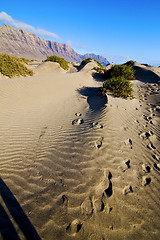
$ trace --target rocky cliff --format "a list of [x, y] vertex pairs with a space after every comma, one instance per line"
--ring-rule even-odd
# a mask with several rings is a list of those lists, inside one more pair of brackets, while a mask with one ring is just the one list
[[99, 61], [104, 65], [106, 65], [109, 63], [106, 58], [102, 57], [103, 56], [93, 54], [89, 54], [81, 55], [74, 51], [71, 47], [66, 44], [64, 44], [48, 40], [45, 40], [27, 31], [20, 29], [13, 28], [13, 27], [7, 24], [3, 24], [5, 25], [0, 27], [0, 53], [5, 53], [16, 56], [17, 57], [24, 57], [28, 59], [44, 60], [47, 56], [54, 55], [65, 58], [67, 61], [71, 62], [75, 62], [79, 63], [86, 58], [90, 57]]

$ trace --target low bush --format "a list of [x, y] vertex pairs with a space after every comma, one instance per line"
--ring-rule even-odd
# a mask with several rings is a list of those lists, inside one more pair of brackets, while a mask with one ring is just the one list
[[135, 61], [131, 60], [128, 61], [122, 65], [132, 66], [133, 65]]
[[107, 70], [104, 71], [104, 77], [105, 79], [109, 79], [115, 77], [120, 77], [118, 76], [122, 77], [127, 80], [135, 80], [134, 70], [133, 69], [131, 65], [114, 65], [111, 69]]
[[111, 79], [107, 80], [103, 83], [103, 85], [100, 89], [100, 93], [104, 95], [105, 95], [107, 91], [109, 91], [113, 92], [114, 96], [117, 97], [121, 97], [127, 99], [129, 97], [133, 98], [132, 91], [133, 91], [130, 81], [127, 80], [123, 77], [120, 76], [116, 77], [112, 77]]
[[52, 61], [50, 62], [55, 62], [59, 63], [61, 67], [65, 70], [68, 70], [69, 68], [68, 62], [63, 58], [59, 57], [55, 55], [51, 56], [47, 56], [47, 59], [43, 62]]
[[33, 75], [33, 71], [29, 69], [25, 66], [24, 65], [20, 59], [13, 56], [11, 56], [7, 54], [0, 54], [0, 72], [4, 75], [9, 77], [10, 78], [17, 76], [21, 76], [19, 75], [25, 76], [29, 75], [31, 76]]
[[28, 65], [31, 61], [25, 58], [19, 58], [19, 61]]
[[87, 58], [81, 62], [80, 66], [84, 66], [92, 60], [94, 59], [91, 58]]
[[104, 68], [104, 67], [98, 60], [94, 60], [98, 65], [100, 68]]
[[91, 61], [94, 60], [100, 68], [104, 68], [104, 66], [97, 60], [91, 58], [87, 58], [81, 62], [80, 66], [84, 66]]

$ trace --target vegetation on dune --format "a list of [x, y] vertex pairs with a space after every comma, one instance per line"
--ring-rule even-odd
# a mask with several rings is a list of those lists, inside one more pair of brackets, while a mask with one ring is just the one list
[[4, 75], [9, 77], [10, 78], [17, 76], [25, 76], [29, 75], [31, 76], [33, 75], [33, 71], [27, 68], [22, 62], [23, 62], [27, 59], [24, 60], [24, 58], [17, 58], [13, 56], [11, 56], [7, 54], [0, 54], [0, 72]]
[[131, 60], [128, 61], [122, 65], [132, 66], [133, 65], [135, 61]]
[[81, 62], [80, 66], [84, 66], [92, 60], [94, 59], [91, 58], [87, 58]]
[[93, 60], [94, 61], [97, 63], [100, 68], [103, 68], [103, 65], [97, 60], [91, 58], [87, 58], [81, 62], [80, 66], [84, 66], [88, 63]]
[[47, 59], [43, 62], [52, 61], [50, 62], [55, 62], [59, 63], [61, 67], [65, 70], [68, 70], [69, 68], [68, 62], [63, 58], [59, 57], [55, 55], [51, 56], [47, 56]]
[[[112, 91], [115, 97], [129, 98], [127, 97], [133, 98], [132, 92], [133, 90], [131, 85], [130, 80], [135, 80], [134, 70], [133, 70], [132, 66], [134, 62], [135, 61], [129, 61], [124, 64], [120, 65], [116, 65], [112, 66], [113, 67], [108, 70], [106, 70], [102, 64], [101, 64], [96, 60], [93, 61], [97, 62], [98, 66], [93, 68], [93, 69], [105, 79], [108, 79], [102, 84], [104, 85], [100, 88], [99, 93], [105, 95], [107, 91]], [[80, 66], [83, 66], [94, 59], [88, 58], [82, 61]]]
[[98, 60], [94, 60], [98, 65], [100, 68], [104, 68], [104, 67]]
[[120, 76], [127, 80], [135, 80], [134, 70], [133, 69], [131, 65], [128, 65], [124, 64], [122, 65], [114, 65], [111, 69], [107, 70], [104, 71], [104, 77], [105, 79], [109, 79], [113, 77], [118, 77]]
[[19, 58], [19, 61], [26, 64], [29, 64], [31, 61], [25, 58]]
[[37, 62], [38, 60], [31, 59], [31, 60], [24, 58], [18, 58], [20, 62], [24, 63], [28, 65], [33, 62]]
[[133, 70], [132, 66], [134, 62], [132, 61], [128, 61], [127, 63], [120, 65], [116, 65], [112, 66], [112, 68], [108, 70], [101, 68], [94, 69], [98, 72], [96, 73], [101, 73], [102, 77], [103, 77], [107, 80], [103, 83], [103, 86], [101, 87], [99, 92], [104, 95], [108, 91], [114, 92], [113, 93], [115, 97], [121, 97], [127, 99], [128, 97], [133, 98], [132, 92], [133, 92], [132, 86], [131, 85], [130, 80], [135, 80], [134, 70]]
[[103, 85], [100, 89], [99, 93], [105, 95], [107, 91], [112, 91], [115, 97], [121, 97], [127, 99], [129, 97], [133, 98], [132, 91], [133, 91], [130, 81], [125, 79], [123, 76], [119, 76], [117, 77], [113, 77], [108, 80], [106, 80], [103, 84]]

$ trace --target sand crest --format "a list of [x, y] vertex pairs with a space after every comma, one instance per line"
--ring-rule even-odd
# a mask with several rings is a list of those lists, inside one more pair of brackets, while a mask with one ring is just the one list
[[40, 75], [48, 73], [62, 73], [67, 72], [62, 68], [60, 67], [59, 63], [55, 62], [44, 62], [42, 63], [35, 68], [34, 69], [35, 75]]

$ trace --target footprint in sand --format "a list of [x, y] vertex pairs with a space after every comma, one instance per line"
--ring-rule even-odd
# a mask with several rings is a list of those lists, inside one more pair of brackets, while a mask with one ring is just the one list
[[155, 154], [152, 155], [152, 156], [155, 160], [160, 161], [160, 156], [159, 156]]
[[151, 182], [151, 178], [147, 176], [143, 176], [142, 181], [142, 185], [145, 186], [149, 185]]
[[149, 112], [153, 112], [153, 110], [154, 109], [150, 108], [146, 110]]
[[152, 116], [150, 114], [147, 118], [146, 116], [146, 120], [148, 121], [152, 120]]
[[133, 191], [133, 189], [131, 185], [129, 185], [125, 186], [125, 188], [123, 190], [123, 194], [126, 195], [129, 193], [132, 193]]
[[92, 123], [92, 127], [94, 127], [101, 128], [102, 130], [103, 126], [103, 125], [97, 122], [93, 122], [95, 123]]
[[143, 116], [145, 120], [148, 121], [150, 120], [148, 119], [147, 115], [142, 115], [142, 118]]
[[103, 137], [100, 137], [95, 143], [96, 147], [99, 149], [102, 145]]
[[41, 173], [40, 172], [36, 172], [37, 177], [38, 176], [41, 176]]
[[142, 169], [145, 173], [149, 173], [151, 171], [151, 167], [149, 165], [145, 164], [142, 165]]
[[79, 125], [84, 123], [84, 120], [80, 118], [76, 119], [72, 121], [72, 125]]
[[[112, 196], [113, 192], [111, 178], [112, 176], [109, 170], [105, 170], [104, 173], [104, 175], [101, 181], [97, 187], [96, 186], [95, 191], [93, 197], [93, 208], [95, 212], [103, 211], [105, 207], [107, 198], [110, 198]], [[108, 208], [107, 206], [107, 210], [108, 212]]]
[[76, 219], [72, 221], [66, 228], [66, 232], [72, 234], [74, 237], [81, 229], [83, 224], [82, 224], [80, 220]]
[[44, 136], [45, 132], [46, 132], [47, 126], [45, 126], [41, 132], [40, 137], [39, 135], [39, 139]]
[[134, 120], [134, 122], [138, 124], [139, 126], [140, 124], [139, 120]]
[[104, 211], [109, 214], [112, 210], [112, 208], [111, 206], [107, 204], [107, 198], [111, 197], [112, 193], [112, 185], [111, 180], [110, 180], [112, 176], [110, 172], [108, 170], [104, 170], [104, 175], [101, 181], [98, 186], [96, 186], [95, 190], [92, 194], [91, 193], [92, 197], [86, 198], [81, 205], [81, 213], [85, 215], [90, 216], [94, 213], [96, 213]]
[[91, 197], [87, 198], [86, 198], [81, 205], [81, 213], [85, 215], [90, 216], [93, 214], [93, 204], [91, 198]]
[[123, 161], [120, 167], [120, 168], [122, 171], [123, 172], [124, 172], [130, 168], [130, 160], [126, 160], [124, 161]]
[[151, 131], [147, 131], [149, 132], [142, 132], [138, 135], [144, 140], [150, 139], [148, 138], [153, 135], [153, 132]]
[[156, 106], [155, 110], [158, 111], [160, 111], [160, 106], [158, 106], [160, 105]]
[[155, 113], [151, 113], [151, 115], [150, 113], [148, 117], [150, 118], [155, 117]]
[[105, 204], [103, 200], [103, 196], [102, 196], [99, 198], [98, 198], [94, 196], [93, 195], [91, 199], [91, 197], [87, 199], [85, 199], [81, 205], [81, 213], [84, 215], [89, 216], [87, 217], [92, 216], [93, 213], [96, 213], [104, 211], [105, 208], [105, 212], [108, 214], [112, 211], [112, 207], [111, 206], [107, 204], [105, 206]]
[[125, 142], [125, 145], [129, 146], [132, 150], [132, 147], [133, 143], [131, 139], [127, 139]]
[[60, 205], [67, 206], [68, 204], [68, 197], [66, 195], [62, 195], [57, 201], [57, 204]]
[[94, 232], [93, 232], [91, 233], [90, 233], [89, 237], [86, 239], [91, 240], [104, 240], [107, 239], [102, 236], [98, 236], [100, 235]]
[[95, 213], [102, 212], [104, 209], [104, 203], [102, 199], [98, 199], [93, 196], [93, 200], [92, 198], [94, 211]]
[[152, 143], [151, 141], [147, 146], [150, 150], [154, 150], [153, 149], [155, 150], [156, 148]]
[[160, 163], [156, 164], [155, 162], [154, 166], [156, 169], [160, 171]]
[[74, 114], [77, 116], [80, 117], [82, 114], [79, 112]]
[[122, 126], [119, 128], [123, 131], [127, 131], [128, 129], [128, 127], [126, 126]]

